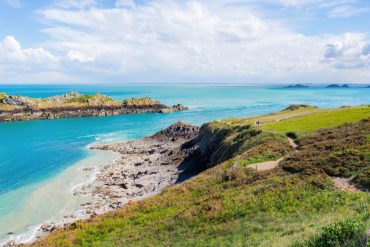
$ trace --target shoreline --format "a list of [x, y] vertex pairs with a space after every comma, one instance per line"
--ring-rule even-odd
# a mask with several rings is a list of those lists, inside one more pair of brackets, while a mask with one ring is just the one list
[[[30, 230], [25, 233], [15, 234], [0, 244], [6, 246], [15, 246], [21, 244], [29, 244], [57, 229], [63, 228], [76, 221], [90, 218], [95, 215], [100, 215], [122, 207], [129, 202], [143, 199], [161, 192], [168, 187], [184, 180], [192, 175], [181, 176], [181, 164], [185, 157], [189, 154], [190, 150], [185, 150], [181, 148], [182, 145], [193, 138], [197, 135], [199, 127], [179, 122], [151, 136], [122, 142], [99, 145], [92, 143], [86, 147], [90, 149], [94, 152], [111, 154], [109, 161], [105, 160], [100, 161], [95, 165], [87, 165], [79, 168], [80, 174], [90, 173], [88, 179], [81, 183], [75, 183], [73, 187], [69, 189], [70, 197], [75, 199], [78, 198], [89, 199], [83, 201], [70, 213], [63, 215], [62, 220], [50, 220], [44, 221], [40, 224], [34, 224], [30, 238], [25, 238], [26, 234], [30, 235]], [[67, 169], [76, 168], [76, 164]], [[88, 157], [83, 160], [92, 159]]]
[[[42, 182], [11, 192], [10, 196], [21, 193], [29, 193], [29, 195], [16, 211], [8, 213], [0, 218], [2, 222], [13, 222], [12, 226], [0, 226], [4, 235], [1, 235], [0, 246], [5, 246], [16, 243], [19, 244], [35, 242], [40, 237], [47, 233], [40, 228], [47, 224], [59, 227], [65, 224], [73, 222], [77, 220], [87, 218], [82, 209], [80, 204], [93, 199], [90, 195], [75, 196], [74, 193], [78, 188], [87, 184], [91, 184], [96, 178], [101, 166], [107, 163], [111, 163], [120, 156], [113, 152], [103, 152], [96, 149], [81, 160], [70, 166], [55, 176]], [[52, 193], [53, 197], [49, 198]]]

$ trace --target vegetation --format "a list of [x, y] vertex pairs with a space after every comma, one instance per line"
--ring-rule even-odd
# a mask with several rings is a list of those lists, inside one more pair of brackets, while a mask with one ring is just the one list
[[160, 105], [160, 101], [155, 100], [149, 97], [145, 97], [143, 98], [134, 98], [126, 99], [123, 101], [123, 105], [126, 106], [147, 106]]
[[293, 132], [300, 136], [322, 128], [327, 128], [337, 126], [342, 124], [356, 122], [362, 119], [368, 118], [370, 115], [370, 106], [361, 106], [359, 107], [354, 107], [335, 109], [324, 110], [310, 109], [314, 111], [313, 114], [306, 115], [294, 117], [287, 119], [283, 121], [271, 122], [261, 125], [261, 129], [272, 132], [281, 133]]
[[68, 99], [66, 103], [74, 103], [91, 104], [95, 104], [93, 105], [109, 103], [114, 101], [113, 99], [105, 95], [99, 94], [95, 94], [93, 95], [82, 95], [78, 97], [70, 99]]
[[355, 176], [355, 182], [360, 185], [370, 189], [368, 172], [370, 167], [370, 142], [367, 137], [370, 133], [370, 120], [363, 120], [357, 123], [347, 124], [334, 128], [321, 130], [314, 133], [299, 140], [300, 146], [300, 152], [293, 154], [282, 163], [282, 168], [290, 172], [303, 172], [307, 174], [317, 172], [324, 172], [330, 176], [343, 177], [350, 177]]
[[[330, 176], [354, 176], [357, 184], [364, 186], [369, 182], [369, 121], [365, 120], [360, 122], [342, 125], [345, 121], [352, 122], [370, 118], [370, 113], [367, 107], [356, 107], [348, 109], [327, 110], [300, 108], [248, 119], [230, 119], [206, 124], [201, 128], [200, 139], [194, 141], [201, 149], [187, 161], [200, 170], [208, 169], [187, 182], [167, 189], [159, 195], [141, 201], [131, 202], [123, 208], [102, 216], [96, 216], [89, 220], [76, 222], [66, 229], [54, 231], [51, 235], [37, 242], [35, 246], [285, 246], [300, 246], [304, 247], [319, 246], [366, 246], [361, 237], [370, 223], [370, 192], [352, 192], [339, 190], [334, 187]], [[259, 172], [251, 168], [248, 164], [277, 158], [286, 156], [280, 167], [267, 171]], [[298, 132], [299, 152], [293, 152], [287, 141], [286, 132]], [[287, 118], [267, 126], [253, 126], [254, 119], [270, 120], [295, 115], [297, 118]], [[301, 118], [310, 121], [323, 117], [319, 124], [308, 127]], [[336, 126], [330, 129], [319, 129]]]
[[10, 111], [18, 109], [22, 109], [23, 105], [27, 105], [28, 108], [32, 108], [34, 110], [42, 110], [56, 108], [61, 109], [65, 108], [68, 109], [79, 108], [89, 106], [105, 106], [109, 107], [114, 106], [114, 107], [127, 106], [131, 107], [134, 106], [147, 106], [160, 105], [160, 102], [147, 97], [145, 98], [133, 98], [124, 100], [123, 103], [117, 101], [105, 95], [99, 94], [87, 95], [89, 94], [83, 95], [73, 92], [64, 95], [47, 98], [31, 98], [27, 97], [15, 96], [13, 99], [21, 103], [19, 104], [3, 104], [2, 101], [6, 94], [4, 93], [0, 93], [0, 110], [5, 111]]
[[366, 215], [364, 218], [348, 219], [334, 223], [324, 227], [320, 230], [319, 234], [313, 236], [303, 243], [294, 244], [294, 247], [333, 247], [342, 246], [351, 247], [366, 246], [367, 244], [363, 238], [363, 234], [366, 229], [367, 225], [365, 222], [369, 220], [369, 215]]
[[6, 95], [5, 93], [1, 92], [0, 93], [0, 102], [3, 100]]

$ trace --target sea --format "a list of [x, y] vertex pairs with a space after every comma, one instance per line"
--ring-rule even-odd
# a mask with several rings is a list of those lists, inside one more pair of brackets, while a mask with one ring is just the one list
[[37, 227], [46, 222], [55, 222], [70, 214], [77, 212], [81, 203], [91, 200], [88, 196], [80, 197], [72, 195], [74, 189], [92, 181], [98, 169], [86, 173], [86, 167], [93, 167], [112, 162], [119, 157], [114, 153], [89, 150], [89, 146], [98, 143], [109, 143], [139, 138], [152, 134], [179, 120], [198, 125], [219, 119], [254, 116], [279, 111], [292, 104], [307, 104], [324, 108], [370, 104], [370, 88], [355, 86], [348, 88], [326, 88], [322, 86], [312, 86], [308, 88], [289, 88], [273, 85], [254, 86], [242, 85], [201, 85], [183, 84], [179, 85], [131, 84], [109, 85], [100, 84], [94, 85], [8, 85], [0, 84], [0, 91], [12, 95], [21, 95], [33, 97], [48, 97], [74, 91], [85, 94], [102, 93], [120, 101], [133, 97], [152, 97], [167, 105], [180, 104], [190, 107], [189, 111], [161, 114], [137, 114], [101, 117], [76, 118], [52, 120], [40, 120], [25, 122], [0, 123], [0, 244], [11, 239], [21, 242], [27, 242], [34, 239]]

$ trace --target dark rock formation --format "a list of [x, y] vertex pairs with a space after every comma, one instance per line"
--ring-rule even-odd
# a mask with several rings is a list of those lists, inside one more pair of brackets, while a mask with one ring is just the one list
[[338, 84], [331, 84], [325, 87], [328, 88], [349, 88], [349, 85], [347, 84], [340, 85]]
[[163, 136], [170, 137], [183, 137], [187, 139], [189, 139], [193, 138], [197, 135], [199, 131], [199, 127], [197, 126], [185, 123], [185, 122], [180, 121], [155, 134], [154, 137], [159, 137]]
[[307, 88], [309, 87], [303, 84], [293, 84], [286, 87], [287, 88]]

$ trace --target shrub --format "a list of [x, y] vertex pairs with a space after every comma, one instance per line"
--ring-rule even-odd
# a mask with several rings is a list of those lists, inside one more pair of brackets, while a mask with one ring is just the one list
[[297, 139], [298, 137], [298, 135], [294, 132], [288, 132], [287, 131], [286, 136], [293, 139]]
[[0, 102], [2, 102], [2, 101], [6, 95], [5, 93], [1, 92], [0, 93]]
[[123, 101], [123, 105], [128, 106], [146, 106], [159, 105], [160, 103], [160, 102], [149, 97], [144, 97], [146, 98], [134, 98], [126, 99]]
[[310, 239], [303, 243], [297, 243], [292, 246], [296, 247], [339, 247], [343, 246], [354, 247], [366, 247], [366, 243], [363, 242], [363, 234], [366, 227], [365, 220], [357, 219], [349, 219], [342, 221], [325, 226], [318, 234], [311, 237]]

